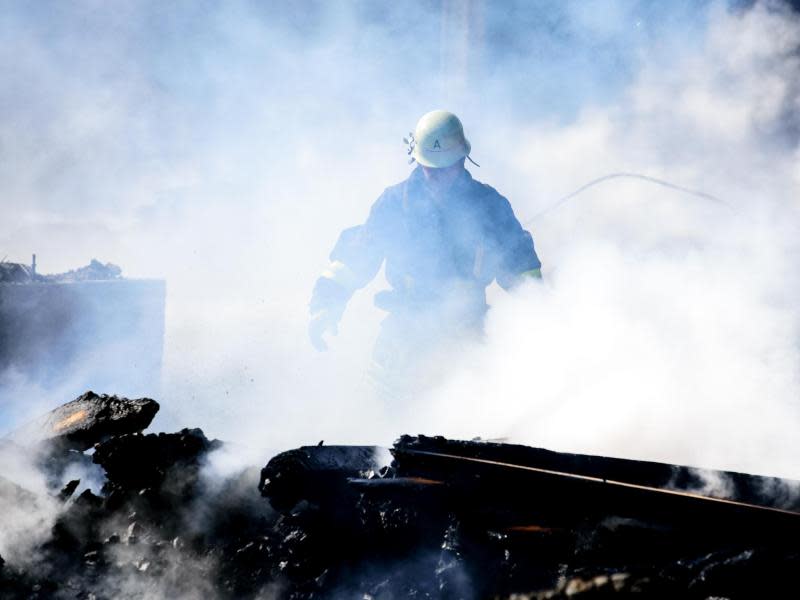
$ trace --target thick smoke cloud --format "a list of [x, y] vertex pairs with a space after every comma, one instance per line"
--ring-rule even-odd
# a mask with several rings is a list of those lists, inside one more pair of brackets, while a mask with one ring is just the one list
[[50, 529], [59, 510], [58, 503], [49, 496], [45, 480], [38, 470], [30, 452], [4, 443], [0, 448], [0, 463], [2, 470], [0, 477], [0, 553], [6, 560], [18, 564], [27, 565], [35, 559], [33, 551], [37, 546], [48, 539]]
[[[0, 163], [4, 202], [0, 252], [22, 262], [36, 251], [43, 272], [71, 269], [94, 257], [120, 264], [131, 277], [165, 277], [168, 282], [166, 346], [158, 427], [202, 426], [210, 436], [238, 440], [259, 463], [267, 452], [317, 440], [386, 444], [405, 431], [505, 438], [538, 445], [799, 476], [793, 469], [797, 352], [795, 207], [800, 176], [797, 145], [799, 24], [779, 3], [736, 8], [720, 2], [417, 2], [412, 4], [336, 3], [107, 3], [9, 3], [2, 9]], [[510, 296], [494, 289], [485, 345], [452, 354], [452, 376], [439, 388], [403, 407], [385, 406], [371, 396], [362, 376], [382, 314], [370, 304], [381, 277], [353, 299], [329, 354], [314, 354], [305, 336], [308, 296], [340, 229], [363, 221], [374, 197], [409, 173], [400, 139], [422, 113], [441, 106], [461, 115], [480, 167], [472, 172], [509, 197], [523, 222], [586, 181], [612, 171], [642, 172], [710, 192], [726, 201], [726, 207], [641, 183], [620, 181], [599, 186], [530, 224], [545, 266], [545, 283]], [[16, 382], [0, 392], [0, 423], [4, 428], [84, 390], [35, 388], [36, 382]]]
[[532, 124], [525, 132], [526, 147], [516, 160], [517, 169], [537, 172], [534, 178], [551, 198], [572, 179], [585, 180], [613, 171], [642, 171], [715, 193], [725, 204], [632, 182], [601, 185], [532, 223], [548, 264], [545, 286], [531, 287], [514, 297], [497, 296], [489, 324], [487, 345], [469, 356], [451, 383], [423, 402], [429, 423], [446, 423], [446, 435], [472, 435], [476, 421], [482, 423], [486, 434], [550, 447], [798, 477], [796, 465], [798, 332], [797, 293], [798, 157], [796, 132], [800, 30], [797, 18], [761, 6], [740, 15], [713, 8], [707, 31], [699, 42], [668, 57], [648, 56], [636, 77], [612, 106], [587, 108], [569, 125]]

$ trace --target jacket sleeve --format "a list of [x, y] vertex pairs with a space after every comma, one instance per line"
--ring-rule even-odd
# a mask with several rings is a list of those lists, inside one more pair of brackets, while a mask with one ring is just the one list
[[541, 263], [535, 251], [533, 239], [530, 233], [524, 229], [516, 217], [508, 200], [499, 194], [494, 204], [490, 221], [493, 231], [494, 244], [497, 255], [497, 263], [496, 280], [503, 289], [508, 290], [527, 277], [541, 278]]
[[340, 235], [330, 255], [330, 263], [315, 284], [310, 305], [311, 313], [326, 309], [342, 310], [354, 292], [368, 284], [379, 271], [385, 256], [385, 243], [387, 239], [388, 217], [386, 192], [373, 205], [365, 224], [345, 229]]

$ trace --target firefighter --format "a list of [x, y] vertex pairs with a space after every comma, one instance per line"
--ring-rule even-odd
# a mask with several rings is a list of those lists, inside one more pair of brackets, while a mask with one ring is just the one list
[[444, 342], [479, 336], [487, 309], [485, 289], [494, 279], [506, 291], [527, 277], [541, 278], [540, 265], [530, 233], [524, 230], [514, 214], [509, 201], [490, 186], [476, 181], [464, 165], [472, 150], [459, 119], [449, 111], [435, 110], [422, 116], [408, 142], [411, 159], [418, 165], [406, 180], [385, 190], [373, 205], [365, 224], [343, 230], [330, 256], [330, 264], [315, 284], [310, 305], [310, 338], [317, 350], [326, 350], [325, 334], [336, 334], [338, 323], [352, 294], [373, 280], [385, 260], [385, 277], [392, 289], [377, 293], [374, 304], [389, 313], [382, 324], [373, 357], [379, 369], [396, 374], [428, 356]]

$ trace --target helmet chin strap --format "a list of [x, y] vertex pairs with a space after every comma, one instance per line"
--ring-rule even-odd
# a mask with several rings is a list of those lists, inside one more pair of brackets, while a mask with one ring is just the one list
[[478, 167], [480, 167], [480, 165], [473, 160], [468, 154], [466, 157], [472, 164], [473, 164]]

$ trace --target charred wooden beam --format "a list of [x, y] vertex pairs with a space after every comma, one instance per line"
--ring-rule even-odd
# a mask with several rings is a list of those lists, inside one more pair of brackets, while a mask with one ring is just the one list
[[778, 478], [652, 462], [559, 452], [526, 446], [478, 441], [449, 440], [442, 437], [414, 436], [402, 436], [394, 446], [393, 453], [398, 457], [414, 452], [433, 452], [456, 455], [468, 458], [500, 462], [601, 479], [618, 481], [642, 486], [683, 491], [699, 490], [707, 486], [708, 482], [720, 481], [726, 484], [727, 498], [741, 502], [800, 512], [800, 493], [783, 495], [777, 493], [780, 489], [800, 491], [800, 482]]
[[[729, 539], [754, 543], [783, 541], [790, 544], [800, 530], [800, 513], [793, 504], [781, 504], [767, 494], [770, 489], [798, 489], [796, 482], [729, 472], [707, 471], [658, 463], [563, 453], [514, 445], [479, 442], [452, 441], [442, 438], [403, 436], [392, 449], [398, 476], [411, 476], [442, 480], [453, 489], [454, 509], [464, 514], [494, 516], [504, 513], [518, 519], [523, 516], [548, 527], [585, 528], [587, 523], [599, 523], [611, 516], [643, 523], [648, 527], [685, 534], [683, 539], [700, 538], [716, 544]], [[727, 498], [706, 495], [695, 490], [707, 476], [727, 483], [732, 492]]]
[[129, 399], [106, 395], [99, 395], [90, 391], [72, 401], [60, 406], [10, 434], [7, 439], [19, 445], [32, 446], [42, 442], [47, 442], [61, 449], [83, 451], [112, 436], [139, 432], [148, 427], [159, 409], [159, 404], [154, 400], [147, 398]]
[[365, 477], [366, 473], [379, 467], [376, 462], [377, 446], [335, 446], [305, 446], [279, 454], [270, 460], [262, 470], [259, 486], [262, 496], [267, 497], [274, 509], [284, 511], [290, 509], [302, 500], [323, 506], [348, 502], [355, 503], [358, 494], [348, 485], [348, 479]]

